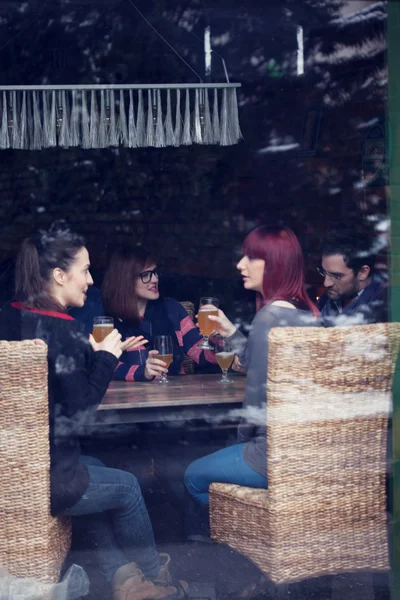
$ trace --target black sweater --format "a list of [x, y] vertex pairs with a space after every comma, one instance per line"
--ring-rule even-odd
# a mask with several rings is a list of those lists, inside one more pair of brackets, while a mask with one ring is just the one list
[[88, 415], [101, 401], [113, 376], [118, 360], [111, 353], [100, 351], [94, 352], [82, 330], [82, 325], [67, 314], [53, 312], [23, 309], [18, 303], [4, 305], [0, 313], [0, 340], [17, 341], [27, 339], [42, 339], [48, 346], [48, 367], [50, 450], [51, 467], [50, 472], [51, 500], [51, 513], [56, 515], [75, 505], [84, 493], [88, 485], [88, 472], [86, 467], [79, 462], [80, 453], [79, 434], [82, 426]]

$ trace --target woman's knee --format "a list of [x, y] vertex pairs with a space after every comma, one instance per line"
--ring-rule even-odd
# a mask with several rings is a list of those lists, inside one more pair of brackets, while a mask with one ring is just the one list
[[199, 468], [201, 467], [200, 462], [203, 459], [198, 459], [190, 464], [187, 468], [184, 475], [184, 484], [189, 493], [194, 494], [204, 491], [199, 488], [203, 487], [200, 485], [202, 478], [203, 480], [202, 473], [203, 469]]
[[119, 484], [126, 487], [130, 495], [135, 496], [142, 495], [141, 488], [138, 480], [135, 475], [127, 471], [119, 470]]
[[187, 489], [189, 489], [191, 484], [192, 479], [193, 465], [195, 463], [191, 463], [187, 468], [184, 474], [184, 484]]

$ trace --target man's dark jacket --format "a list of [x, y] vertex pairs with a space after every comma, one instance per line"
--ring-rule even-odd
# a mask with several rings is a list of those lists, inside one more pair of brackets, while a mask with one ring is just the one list
[[388, 291], [387, 284], [378, 280], [374, 280], [358, 296], [340, 312], [336, 302], [330, 299], [325, 291], [318, 304], [321, 314], [321, 321], [323, 326], [345, 325], [345, 317], [352, 317], [357, 319], [357, 324], [387, 322], [388, 320]]

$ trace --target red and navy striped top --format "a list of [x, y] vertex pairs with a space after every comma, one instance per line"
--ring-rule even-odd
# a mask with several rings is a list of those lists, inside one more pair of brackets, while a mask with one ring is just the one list
[[[203, 339], [198, 329], [182, 305], [177, 300], [167, 297], [162, 300], [165, 317], [169, 322], [165, 323], [165, 328], [161, 333], [165, 335], [171, 334], [176, 336], [173, 361], [169, 368], [168, 375], [181, 375], [185, 374], [183, 367], [183, 358], [185, 353], [203, 370], [213, 372], [219, 370], [217, 366], [214, 351], [204, 350], [198, 347]], [[145, 347], [123, 353], [114, 375], [114, 379], [133, 382], [138, 381], [148, 381], [145, 377]], [[123, 339], [140, 333], [149, 339], [150, 335], [155, 333], [152, 323], [148, 316], [147, 308], [139, 332], [137, 327], [133, 329], [126, 321], [115, 319], [115, 326], [120, 332]], [[150, 305], [154, 301], [147, 303]]]

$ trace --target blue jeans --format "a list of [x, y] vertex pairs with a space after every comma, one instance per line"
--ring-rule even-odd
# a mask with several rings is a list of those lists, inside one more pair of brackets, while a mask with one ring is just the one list
[[84, 534], [96, 554], [99, 567], [109, 582], [118, 568], [127, 563], [134, 562], [139, 566], [147, 577], [154, 576], [158, 571], [160, 566], [159, 555], [156, 549], [151, 522], [144, 502], [139, 484], [135, 476], [122, 470], [108, 468], [99, 460], [91, 457], [81, 456], [80, 461], [87, 466], [89, 474], [89, 484], [86, 491], [77, 504], [67, 510], [63, 514], [79, 519], [79, 532]]
[[267, 488], [267, 478], [259, 474], [248, 465], [243, 457], [243, 449], [246, 444], [236, 444], [198, 459], [190, 464], [185, 473], [184, 481], [187, 492], [185, 508], [186, 534], [191, 535], [196, 534], [209, 535], [208, 511], [209, 495], [208, 490], [210, 484], [214, 482], [229, 483], [258, 488]]

